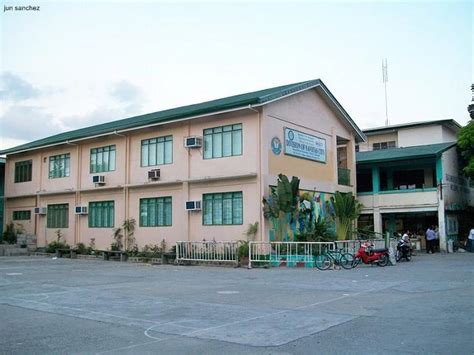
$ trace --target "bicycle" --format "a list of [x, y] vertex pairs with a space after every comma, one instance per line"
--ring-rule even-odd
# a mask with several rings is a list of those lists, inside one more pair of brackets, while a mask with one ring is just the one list
[[323, 254], [315, 257], [315, 267], [321, 270], [325, 270], [329, 269], [332, 265], [339, 265], [346, 269], [351, 269], [352, 267], [353, 255], [349, 253], [345, 253], [340, 249], [336, 248], [335, 250], [329, 250], [326, 248]]

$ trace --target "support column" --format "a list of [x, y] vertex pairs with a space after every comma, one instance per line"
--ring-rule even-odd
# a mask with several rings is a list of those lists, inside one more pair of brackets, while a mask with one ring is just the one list
[[383, 233], [382, 216], [379, 209], [378, 208], [374, 208], [373, 216], [374, 218], [374, 232], [377, 233], [381, 234]]
[[380, 180], [379, 167], [375, 166], [373, 166], [372, 169], [372, 190], [373, 194], [378, 194], [380, 190]]
[[436, 181], [438, 189], [438, 228], [440, 247], [440, 251], [447, 251], [446, 220], [444, 202], [444, 195], [445, 193], [443, 183], [443, 174], [442, 157], [441, 155], [436, 158]]

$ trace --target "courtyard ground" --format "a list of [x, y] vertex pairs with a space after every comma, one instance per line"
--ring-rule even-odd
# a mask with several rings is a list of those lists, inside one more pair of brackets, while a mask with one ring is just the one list
[[391, 267], [363, 266], [353, 270], [335, 270], [323, 271], [302, 268], [240, 269], [218, 267], [161, 265], [154, 266], [108, 261], [55, 259], [40, 257], [0, 257], [0, 353], [11, 354], [45, 353], [186, 354], [408, 354], [432, 353], [443, 354], [474, 354], [474, 254], [452, 254], [418, 255], [409, 263], [403, 262]]

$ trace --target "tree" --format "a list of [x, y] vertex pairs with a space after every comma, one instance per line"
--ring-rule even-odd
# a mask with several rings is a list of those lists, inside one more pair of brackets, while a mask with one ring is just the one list
[[277, 187], [271, 189], [271, 194], [267, 198], [263, 197], [263, 207], [264, 217], [270, 219], [274, 225], [277, 234], [276, 239], [281, 240], [286, 239], [288, 224], [295, 219], [295, 215], [298, 207], [299, 197], [298, 193], [300, 180], [296, 177], [292, 177], [291, 182], [286, 175], [280, 174], [278, 176]]
[[352, 226], [355, 221], [359, 216], [361, 212], [363, 205], [357, 201], [351, 192], [347, 193], [336, 192], [334, 196], [335, 197], [331, 197], [332, 204], [333, 204], [336, 222], [336, 232], [338, 240], [342, 240], [351, 239]]
[[468, 177], [474, 180], [474, 122], [472, 119], [468, 124], [461, 129], [458, 136], [458, 146], [461, 152], [461, 155], [465, 161], [466, 166], [463, 169], [463, 173]]

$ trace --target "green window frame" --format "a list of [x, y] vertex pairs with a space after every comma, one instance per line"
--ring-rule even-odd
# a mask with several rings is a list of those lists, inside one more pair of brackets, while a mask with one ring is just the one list
[[47, 228], [68, 228], [69, 224], [69, 212], [69, 204], [52, 204], [47, 206]]
[[70, 153], [52, 156], [49, 157], [49, 179], [68, 177], [70, 176], [70, 154]]
[[31, 220], [31, 211], [29, 210], [22, 210], [18, 211], [13, 211], [13, 220]]
[[24, 161], [20, 161], [15, 163], [15, 171], [14, 182], [17, 183], [32, 181], [32, 160], [28, 160]]
[[93, 148], [90, 151], [90, 173], [98, 173], [111, 171], [115, 171], [116, 165], [116, 145]]
[[160, 165], [169, 164], [173, 164], [173, 136], [169, 135], [170, 136], [157, 137], [141, 141], [141, 166], [143, 167]]
[[88, 224], [89, 228], [114, 228], [114, 201], [96, 201], [94, 202], [89, 202], [88, 217]]
[[151, 198], [144, 198], [140, 199], [140, 227], [151, 227], [172, 226], [172, 197], [166, 196], [167, 197]]
[[204, 159], [210, 159], [242, 155], [242, 124], [234, 124], [214, 128], [204, 129], [203, 133], [204, 141]]
[[242, 192], [229, 192], [225, 193], [203, 194], [203, 225], [243, 225], [243, 196]]

